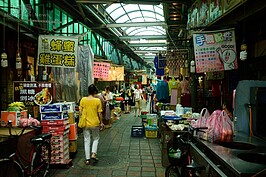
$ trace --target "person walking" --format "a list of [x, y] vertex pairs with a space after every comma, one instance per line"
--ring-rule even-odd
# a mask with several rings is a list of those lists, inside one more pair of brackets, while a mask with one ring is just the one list
[[112, 124], [111, 126], [111, 114], [113, 107], [113, 95], [111, 91], [110, 92], [110, 87], [108, 86], [106, 86], [105, 89], [104, 99], [106, 104], [105, 103], [106, 107], [105, 118], [107, 125], [106, 124], [105, 128], [111, 128]]
[[[93, 159], [94, 161], [98, 161], [97, 154], [98, 145], [100, 137], [99, 135], [99, 131], [102, 127], [103, 126], [102, 121], [102, 108], [100, 99], [94, 97], [95, 95], [98, 91], [97, 87], [93, 84], [92, 84], [88, 87], [88, 91], [89, 95], [87, 97], [83, 97], [80, 101], [80, 105], [79, 107], [81, 119], [84, 119], [86, 124], [84, 128], [83, 129], [84, 140], [85, 158], [86, 158], [85, 163], [86, 165], [90, 165], [90, 160]], [[92, 149], [91, 146], [91, 138], [92, 140]]]
[[142, 107], [142, 100], [143, 98], [142, 89], [140, 89], [140, 87], [137, 83], [136, 88], [134, 91], [135, 107], [136, 107], [135, 110], [135, 118], [137, 115], [137, 111], [138, 113], [138, 117], [140, 116]]

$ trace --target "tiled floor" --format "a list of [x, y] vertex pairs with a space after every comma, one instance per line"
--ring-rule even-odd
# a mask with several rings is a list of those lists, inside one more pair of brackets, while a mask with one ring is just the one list
[[83, 134], [80, 134], [78, 140], [78, 149], [77, 153], [73, 159], [73, 166], [69, 168], [60, 168], [58, 167], [50, 170], [50, 176], [53, 177], [132, 177], [142, 177], [164, 177], [165, 168], [161, 164], [161, 153], [160, 138], [154, 138], [156, 139], [141, 137], [131, 137], [131, 129], [132, 125], [140, 125], [142, 120], [138, 117], [134, 117], [132, 112], [131, 114], [122, 114], [119, 120], [116, 120], [113, 124], [112, 128], [101, 131], [100, 136], [100, 141], [98, 149], [98, 153], [99, 163], [92, 165], [86, 167], [85, 163], [83, 141]]

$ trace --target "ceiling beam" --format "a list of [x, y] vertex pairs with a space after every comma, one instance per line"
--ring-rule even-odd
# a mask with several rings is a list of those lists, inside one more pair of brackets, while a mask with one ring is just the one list
[[[134, 50], [134, 52], [138, 54], [151, 53], [157, 53], [163, 50]], [[166, 50], [165, 49], [165, 51], [166, 51]]]
[[130, 47], [167, 47], [167, 44], [165, 43], [132, 43], [134, 44], [129, 44]]
[[150, 26], [166, 26], [168, 25], [164, 22], [133, 22], [131, 23], [111, 23], [104, 25], [108, 28], [113, 28], [128, 27], [142, 27], [147, 26], [145, 27]]
[[119, 37], [119, 39], [124, 41], [133, 40], [148, 39], [167, 39], [167, 36], [165, 35], [142, 35], [138, 36], [134, 35], [136, 36], [123, 36]]

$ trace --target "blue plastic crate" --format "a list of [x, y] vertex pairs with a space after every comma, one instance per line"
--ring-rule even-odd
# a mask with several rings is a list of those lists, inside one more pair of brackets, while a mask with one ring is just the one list
[[144, 130], [143, 125], [133, 125], [131, 129], [131, 136], [134, 137], [143, 137], [144, 135]]

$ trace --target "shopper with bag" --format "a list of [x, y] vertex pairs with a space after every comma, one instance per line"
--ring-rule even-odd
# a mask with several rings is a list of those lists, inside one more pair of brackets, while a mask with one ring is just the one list
[[110, 87], [108, 86], [106, 86], [105, 89], [104, 99], [106, 104], [105, 103], [106, 107], [105, 118], [106, 124], [105, 128], [111, 128], [112, 124], [111, 126], [111, 113], [114, 108], [113, 101], [113, 94], [110, 90]]
[[142, 108], [142, 102], [143, 98], [142, 89], [140, 89], [140, 87], [137, 83], [136, 88], [134, 91], [134, 97], [136, 106], [135, 111], [135, 115], [134, 115], [136, 118], [138, 112], [138, 117], [140, 116]]
[[[97, 153], [98, 145], [100, 137], [99, 134], [99, 129], [101, 129], [103, 125], [102, 122], [102, 109], [101, 102], [99, 98], [95, 98], [94, 96], [98, 91], [97, 87], [93, 84], [91, 84], [88, 88], [89, 95], [90, 96], [84, 97], [80, 100], [80, 104], [79, 108], [80, 112], [80, 119], [78, 124], [79, 128], [83, 129], [84, 140], [85, 156], [86, 160], [85, 163], [86, 165], [90, 165], [90, 160], [93, 159], [94, 161], [98, 161], [97, 156], [96, 158]], [[91, 137], [92, 139], [92, 148], [90, 147], [91, 143]]]

